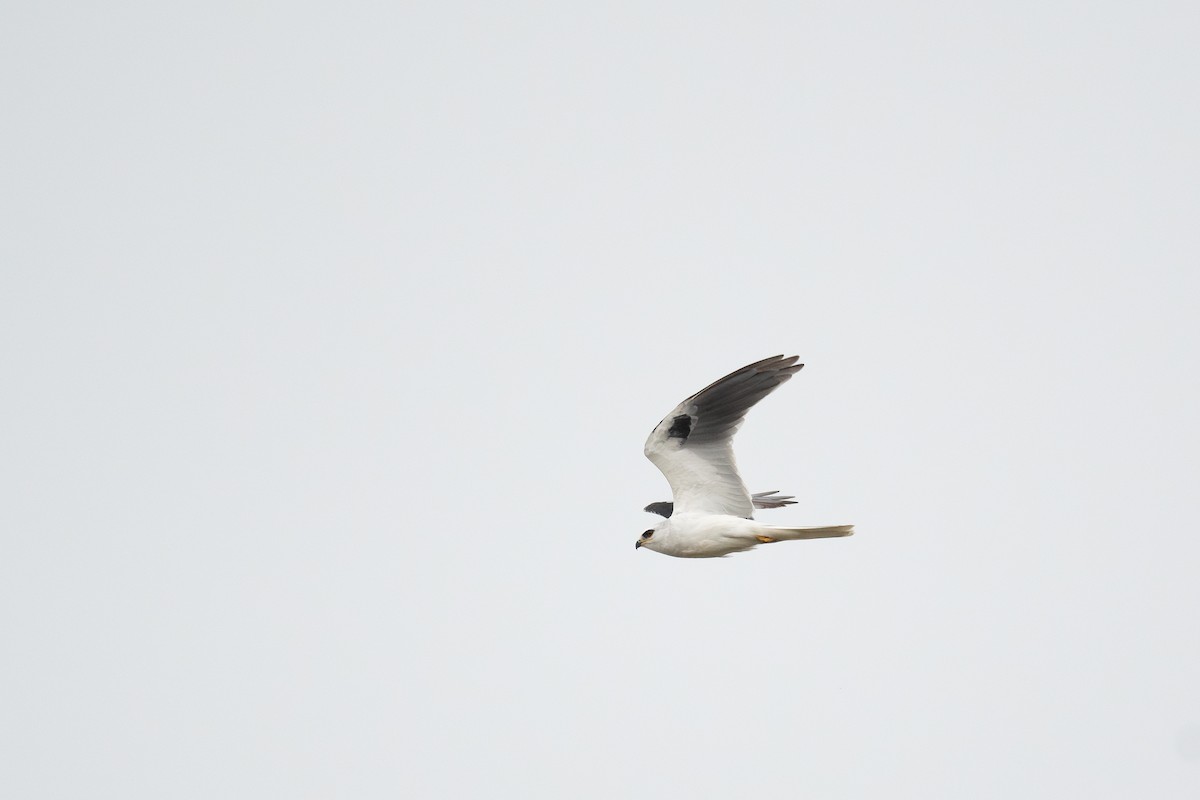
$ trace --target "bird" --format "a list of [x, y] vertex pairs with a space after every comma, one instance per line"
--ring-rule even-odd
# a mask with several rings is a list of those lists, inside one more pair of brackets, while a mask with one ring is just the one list
[[634, 547], [682, 558], [715, 558], [753, 549], [759, 545], [791, 540], [845, 537], [854, 533], [854, 525], [811, 527], [779, 527], [763, 525], [753, 519], [754, 508], [774, 508], [795, 504], [791, 496], [770, 492], [749, 494], [738, 472], [731, 443], [748, 410], [802, 369], [798, 356], [775, 356], [757, 361], [731, 373], [682, 401], [653, 429], [645, 443], [644, 454], [664, 474], [672, 490], [672, 502], [653, 503], [644, 509], [665, 517], [656, 526], [641, 533]]

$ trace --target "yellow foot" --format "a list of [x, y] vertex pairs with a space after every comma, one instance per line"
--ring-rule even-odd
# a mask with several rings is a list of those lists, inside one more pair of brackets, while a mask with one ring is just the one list
[[778, 541], [772, 537], [760, 535], [756, 535], [755, 538], [761, 543], [772, 543]]

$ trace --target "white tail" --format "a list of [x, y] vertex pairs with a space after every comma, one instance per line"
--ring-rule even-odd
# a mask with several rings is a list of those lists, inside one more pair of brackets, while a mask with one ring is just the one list
[[765, 527], [763, 537], [772, 541], [781, 541], [843, 537], [853, 535], [854, 525], [796, 528]]

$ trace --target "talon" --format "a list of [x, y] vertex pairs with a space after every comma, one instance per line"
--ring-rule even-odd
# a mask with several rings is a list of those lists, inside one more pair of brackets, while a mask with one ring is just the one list
[[777, 540], [771, 537], [762, 535], [756, 535], [755, 538], [761, 543], [773, 543], [777, 541]]

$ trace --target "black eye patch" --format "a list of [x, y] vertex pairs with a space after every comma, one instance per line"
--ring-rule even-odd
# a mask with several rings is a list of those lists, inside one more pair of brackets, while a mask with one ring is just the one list
[[642, 538], [644, 539], [648, 539], [649, 538], [653, 535], [654, 531], [652, 530], [647, 530], [642, 534]]

